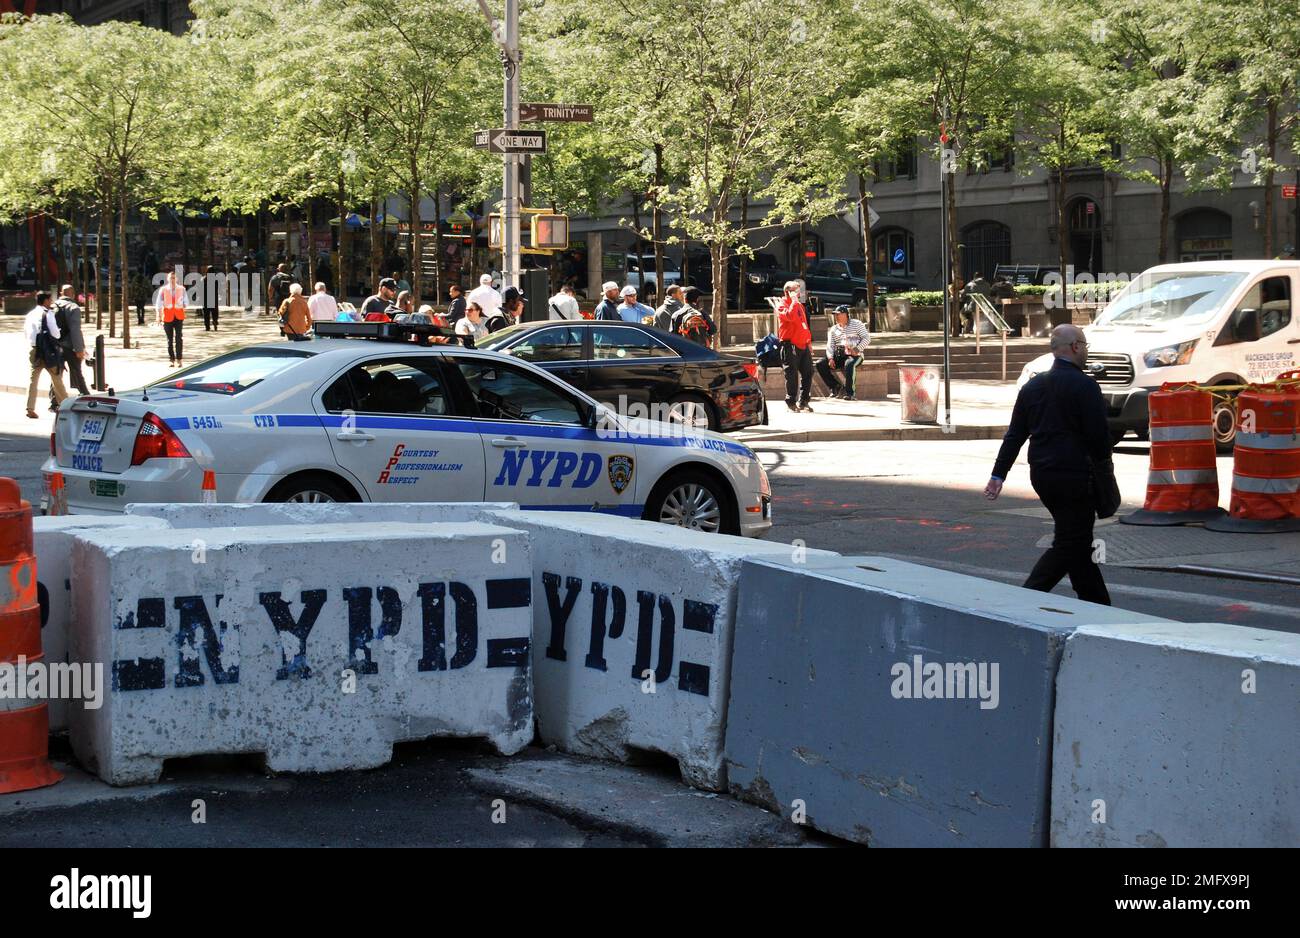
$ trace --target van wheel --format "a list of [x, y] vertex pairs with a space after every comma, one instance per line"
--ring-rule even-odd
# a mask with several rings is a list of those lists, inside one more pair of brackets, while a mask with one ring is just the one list
[[718, 480], [702, 472], [681, 471], [659, 482], [647, 503], [643, 517], [648, 520], [708, 533], [739, 534], [739, 525], [729, 494]]
[[1234, 398], [1227, 401], [1216, 401], [1212, 413], [1212, 423], [1216, 448], [1218, 454], [1227, 454], [1232, 452], [1234, 448], [1237, 429], [1237, 416]]

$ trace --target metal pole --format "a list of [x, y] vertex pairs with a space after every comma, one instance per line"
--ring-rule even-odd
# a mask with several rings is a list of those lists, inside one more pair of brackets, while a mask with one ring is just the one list
[[[502, 287], [513, 286], [518, 287], [521, 263], [519, 180], [519, 156], [505, 153], [503, 179], [503, 214]], [[518, 128], [519, 106], [519, 0], [505, 0], [505, 49], [502, 53], [504, 72], [504, 87], [503, 126], [511, 132]]]
[[941, 157], [940, 161], [941, 181], [942, 272], [943, 282], [944, 364], [945, 427], [951, 426], [951, 351], [950, 342], [952, 318], [951, 276], [950, 263], [949, 200], [948, 144], [946, 138], [946, 110], [945, 112], [944, 131], [941, 135]]

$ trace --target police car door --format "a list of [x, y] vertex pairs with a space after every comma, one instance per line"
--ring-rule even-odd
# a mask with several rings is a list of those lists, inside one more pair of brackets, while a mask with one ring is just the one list
[[437, 354], [408, 353], [375, 357], [355, 364], [328, 383], [318, 402], [337, 463], [363, 487], [371, 501], [479, 501], [484, 497], [484, 453], [474, 426], [457, 408]]
[[474, 419], [479, 428], [486, 465], [486, 499], [492, 501], [514, 501], [526, 508], [561, 510], [599, 511], [639, 518], [643, 507], [636, 500], [637, 449], [630, 441], [605, 430], [594, 429], [590, 420], [590, 405], [558, 380], [513, 363], [465, 354], [448, 356], [448, 368], [458, 374], [479, 415]]

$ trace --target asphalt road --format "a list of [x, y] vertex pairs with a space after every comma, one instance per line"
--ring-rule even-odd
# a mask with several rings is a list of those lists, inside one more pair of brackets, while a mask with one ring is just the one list
[[[981, 496], [999, 445], [997, 441], [842, 442], [801, 444], [753, 443], [768, 470], [774, 491], [774, 527], [768, 539], [791, 542], [801, 538], [807, 546], [849, 554], [884, 555], [1016, 584], [1021, 584], [1042, 550], [1037, 543], [1052, 531], [1052, 524], [1031, 490], [1023, 460], [1014, 467], [1001, 497], [992, 503]], [[1115, 606], [1183, 621], [1216, 622], [1300, 632], [1295, 585], [1244, 582], [1203, 576], [1129, 569], [1111, 564], [1103, 568]], [[1127, 511], [1142, 504], [1149, 453], [1146, 444], [1131, 443], [1116, 449], [1115, 464]], [[1220, 457], [1220, 479], [1231, 479], [1230, 457]], [[1055, 591], [1073, 596], [1067, 580]], [[1145, 529], [1153, 539], [1161, 536], [1159, 529]], [[1097, 537], [1106, 537], [1106, 527], [1097, 527]]]

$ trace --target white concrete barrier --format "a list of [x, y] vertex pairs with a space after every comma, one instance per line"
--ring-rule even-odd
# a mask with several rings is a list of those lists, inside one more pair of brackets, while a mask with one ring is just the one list
[[73, 624], [69, 641], [71, 658], [103, 665], [110, 687], [102, 709], [70, 711], [70, 735], [78, 760], [114, 785], [156, 781], [166, 758], [199, 754], [263, 752], [270, 770], [321, 771], [379, 766], [390, 759], [393, 742], [437, 736], [484, 736], [504, 754], [516, 753], [534, 737], [529, 653], [531, 562], [526, 534], [500, 526], [469, 522], [436, 526], [362, 523], [148, 531], [105, 529], [80, 533], [73, 546]]
[[392, 522], [422, 524], [448, 522], [481, 521], [503, 511], [517, 510], [517, 504], [506, 502], [461, 503], [384, 503], [142, 503], [126, 505], [126, 516], [159, 518], [175, 528], [235, 527], [249, 525], [314, 524], [364, 522], [387, 523]]
[[[502, 516], [501, 523], [528, 531], [534, 553], [533, 584], [534, 603], [533, 646], [538, 730], [541, 741], [571, 753], [623, 761], [643, 749], [676, 758], [685, 781], [714, 791], [726, 788], [722, 762], [737, 576], [743, 560], [754, 557], [788, 557], [797, 552], [791, 545], [688, 531], [659, 524], [607, 516], [525, 511]], [[808, 554], [826, 559], [835, 555], [817, 550]]]
[[1118, 628], [1082, 627], [1068, 639], [1057, 683], [1053, 769], [1051, 841], [1054, 846], [1157, 847], [1298, 847], [1300, 836], [1300, 635], [1217, 624], [1156, 623]]
[[1053, 698], [1057, 666], [1067, 637], [1079, 624], [1126, 624], [1163, 620], [885, 558], [863, 557], [826, 560], [810, 556], [805, 563], [746, 561], [740, 575], [726, 746], [727, 770], [731, 792], [836, 836], [877, 846], [1044, 846], [1048, 839]]
[[[168, 527], [166, 522], [157, 519], [110, 516], [65, 515], [61, 516], [37, 516], [33, 518], [34, 550], [37, 560], [38, 594], [41, 608], [43, 653], [47, 662], [66, 662], [70, 608], [71, 568], [70, 559], [74, 535], [79, 532], [102, 528], [161, 529]], [[68, 701], [59, 696], [49, 700], [49, 725], [51, 734], [66, 731]]]

